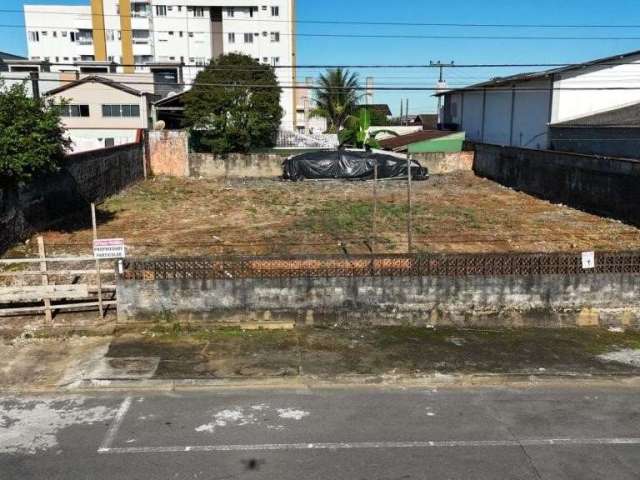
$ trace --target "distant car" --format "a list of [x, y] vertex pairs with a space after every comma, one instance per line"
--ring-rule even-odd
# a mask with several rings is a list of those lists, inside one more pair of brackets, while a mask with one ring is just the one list
[[[357, 180], [369, 180], [374, 178], [374, 167], [377, 163], [377, 174], [379, 179], [394, 178], [407, 178], [408, 174], [407, 160], [405, 156], [391, 154], [387, 152], [377, 151], [353, 150], [337, 149], [339, 150], [309, 152], [287, 158], [283, 163], [283, 176], [284, 180], [300, 181], [307, 179], [334, 179]], [[420, 165], [417, 161], [411, 160], [411, 167], [412, 180], [425, 180], [429, 178], [428, 170]]]

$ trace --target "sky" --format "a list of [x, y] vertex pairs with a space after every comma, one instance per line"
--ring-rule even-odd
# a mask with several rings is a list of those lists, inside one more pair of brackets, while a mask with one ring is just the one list
[[[297, 0], [297, 16], [299, 21], [343, 21], [382, 22], [386, 25], [298, 24], [298, 61], [299, 65], [322, 64], [427, 64], [431, 61], [454, 62], [458, 64], [545, 63], [574, 63], [640, 49], [640, 11], [637, 0], [472, 0], [452, 0], [448, 2], [424, 0]], [[418, 86], [433, 87], [437, 78], [437, 69], [357, 69], [362, 80], [372, 75], [377, 86]], [[374, 103], [388, 103], [395, 115], [399, 113], [401, 98], [409, 98], [411, 113], [428, 113], [436, 110], [432, 92], [376, 91]], [[0, 51], [26, 55], [25, 28], [13, 28], [6, 25], [22, 25], [24, 21], [22, 13], [0, 12]], [[536, 67], [522, 68], [458, 68], [445, 70], [445, 78], [452, 87], [479, 82], [492, 77], [537, 69]], [[443, 39], [423, 38], [339, 38], [304, 36], [309, 34], [479, 36], [600, 37], [586, 40], [544, 39], [500, 39], [456, 38]], [[607, 25], [607, 28], [563, 28], [404, 26], [387, 24], [391, 22], [481, 24]], [[0, 0], [0, 10], [22, 10], [22, 5], [31, 3], [46, 4], [86, 5], [90, 0]], [[318, 75], [319, 69], [299, 69], [298, 78]], [[636, 37], [629, 40], [610, 37]]]

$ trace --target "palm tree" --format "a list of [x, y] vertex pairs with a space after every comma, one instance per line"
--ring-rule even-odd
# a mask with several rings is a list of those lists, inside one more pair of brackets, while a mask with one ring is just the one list
[[359, 101], [362, 96], [359, 91], [360, 86], [357, 73], [353, 73], [338, 67], [337, 69], [330, 69], [325, 73], [320, 75], [319, 82], [319, 87], [315, 92], [314, 100], [316, 107], [312, 112], [312, 116], [318, 116], [327, 119], [329, 133], [338, 133], [343, 127], [348, 117], [356, 112]]

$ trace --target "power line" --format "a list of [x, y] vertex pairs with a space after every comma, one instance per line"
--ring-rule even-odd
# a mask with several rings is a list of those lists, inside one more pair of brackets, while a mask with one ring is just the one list
[[[433, 35], [411, 34], [363, 34], [341, 33], [296, 33], [278, 32], [282, 36], [329, 38], [359, 38], [400, 39], [462, 40], [522, 40], [527, 41], [531, 40], [554, 41], [596, 41], [609, 40], [613, 41], [636, 40], [640, 40], [640, 36], [624, 36], [620, 37], [608, 36], [539, 36], [531, 35], [525, 36], [503, 35]], [[180, 31], [178, 28], [171, 30], [145, 29], [119, 29], [93, 28], [90, 30], [101, 31], [118, 30], [122, 32], [146, 31], [158, 33], [166, 33]], [[0, 24], [0, 28], [43, 29], [59, 29], [62, 27], [57, 27], [38, 25], [32, 25], [28, 27], [24, 24]], [[189, 30], [189, 33], [196, 33], [211, 34], [211, 30]], [[243, 34], [252, 32], [236, 32], [226, 31], [223, 33], [228, 33]]]
[[[608, 62], [568, 63], [532, 63], [528, 64], [522, 63], [484, 64], [458, 64], [448, 65], [447, 68], [528, 68], [565, 68], [591, 66], [640, 66], [640, 62], [616, 62], [612, 60]], [[347, 69], [433, 69], [439, 67], [427, 64], [320, 64], [298, 65], [268, 65], [263, 65], [276, 69], [334, 69], [338, 68]], [[226, 70], [235, 71], [253, 71], [260, 72], [265, 70], [260, 67], [216, 66], [212, 69], [222, 71]], [[44, 60], [32, 60], [33, 63], [43, 63], [48, 65], [77, 67], [83, 61], [73, 62], [52, 62]], [[117, 67], [145, 67], [154, 66], [146, 63], [123, 64], [117, 63]], [[176, 63], [175, 67], [198, 68], [208, 68], [208, 65], [188, 64]], [[107, 64], [116, 62], [97, 62]], [[162, 63], [172, 63], [170, 62], [158, 62]], [[6, 63], [11, 64], [11, 60]]]
[[[277, 23], [287, 23], [333, 25], [361, 25], [384, 26], [404, 26], [474, 28], [546, 28], [555, 29], [610, 28], [633, 29], [640, 28], [640, 24], [556, 24], [498, 23], [469, 23], [451, 22], [447, 23], [427, 22], [379, 21], [347, 20], [295, 20], [263, 19], [252, 17], [247, 18], [227, 17], [224, 21], [264, 22]], [[0, 13], [25, 13], [80, 16], [93, 17], [92, 13], [51, 11], [37, 10], [30, 11], [15, 9], [0, 9]], [[109, 14], [100, 14], [99, 17], [172, 19], [186, 19], [190, 16], [166, 15], [162, 16], [154, 15], [131, 15]], [[205, 19], [202, 17], [190, 17], [196, 19]]]
[[[326, 88], [313, 85], [281, 85], [275, 86], [266, 84], [230, 83], [186, 82], [179, 83], [157, 82], [123, 81], [122, 84], [129, 85], [166, 86], [175, 87], [198, 86], [206, 86], [226, 88], [271, 88], [294, 89], [324, 90], [337, 91], [352, 90], [363, 91], [375, 90], [386, 91], [440, 91], [441, 89], [434, 87], [417, 86], [399, 87], [339, 87]], [[633, 91], [640, 90], [640, 84], [637, 86], [612, 86], [558, 87], [540, 87], [518, 88], [518, 92], [574, 91]], [[468, 87], [463, 89], [466, 91], [475, 91], [479, 92], [486, 91], [513, 91], [513, 87], [492, 87]], [[39, 82], [73, 83], [79, 81], [74, 79], [55, 79], [38, 78]], [[3, 80], [32, 81], [27, 77], [18, 77], [2, 76]]]

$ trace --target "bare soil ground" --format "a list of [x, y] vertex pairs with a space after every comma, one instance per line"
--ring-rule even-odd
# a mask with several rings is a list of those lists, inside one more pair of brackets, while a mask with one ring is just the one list
[[[99, 236], [104, 237], [124, 237], [133, 255], [187, 255], [213, 253], [267, 254], [272, 253], [343, 253], [345, 248], [351, 253], [365, 253], [370, 250], [366, 243], [372, 236], [373, 210], [373, 182], [342, 182], [334, 181], [293, 183], [267, 179], [245, 180], [215, 180], [155, 178], [139, 184], [99, 206]], [[538, 199], [475, 176], [470, 172], [460, 172], [413, 183], [413, 233], [416, 250], [424, 252], [535, 252], [601, 250], [632, 250], [640, 247], [640, 230], [625, 224]], [[378, 252], [406, 252], [406, 220], [407, 204], [406, 181], [382, 181], [378, 183], [377, 241], [374, 247]], [[68, 219], [44, 233], [49, 253], [89, 252], [91, 235], [88, 213], [80, 218]], [[27, 253], [35, 247], [33, 242], [14, 248], [7, 256]]]

